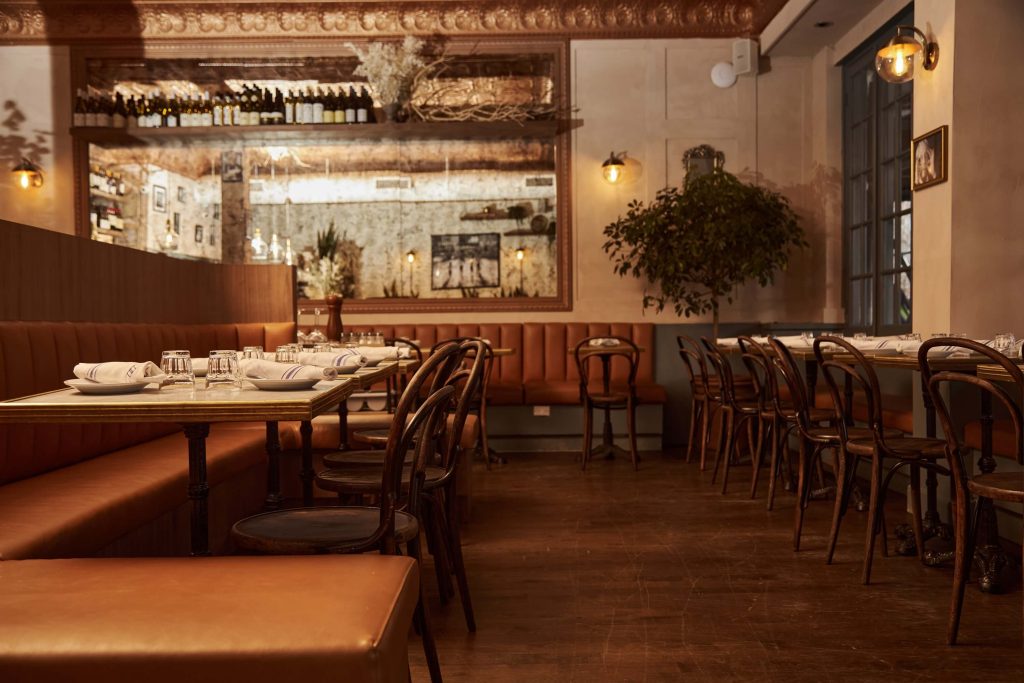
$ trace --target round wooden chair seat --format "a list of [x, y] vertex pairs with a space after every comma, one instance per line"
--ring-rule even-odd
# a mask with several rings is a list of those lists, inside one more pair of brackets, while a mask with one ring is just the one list
[[[316, 482], [319, 488], [332, 491], [341, 494], [372, 494], [380, 492], [382, 474], [380, 468], [374, 469], [347, 470], [325, 470], [317, 475]], [[446, 471], [441, 467], [426, 466], [425, 471], [425, 484], [428, 489], [431, 483], [440, 480]], [[408, 486], [411, 468], [406, 467], [403, 472], [403, 486]]]
[[[866, 427], [847, 427], [847, 433], [848, 437], [847, 450], [852, 453], [859, 455], [870, 455], [872, 451], [870, 447], [866, 453], [855, 449], [854, 443], [856, 442], [858, 448], [865, 443], [873, 444], [873, 434], [871, 429]], [[826, 427], [813, 428], [808, 432], [815, 438], [824, 440], [828, 439], [838, 441], [839, 437], [838, 428], [830, 426]], [[884, 435], [885, 439], [900, 440], [903, 435], [902, 431], [886, 427]]]
[[[348, 468], [356, 466], [373, 467], [382, 467], [385, 450], [354, 450], [352, 451], [336, 451], [323, 456], [323, 465], [329, 469], [340, 468]], [[403, 463], [409, 466], [413, 462], [415, 455], [414, 451], [410, 449], [407, 453]]]
[[616, 405], [626, 405], [630, 395], [628, 392], [620, 392], [612, 391], [607, 393], [594, 393], [589, 396], [591, 402], [597, 406]]
[[354, 431], [352, 435], [353, 441], [367, 445], [383, 447], [386, 446], [387, 440], [390, 433], [389, 429], [380, 428], [382, 429], [376, 429], [358, 430]]
[[[922, 437], [905, 436], [900, 438], [901, 431], [886, 427], [884, 436], [886, 440], [886, 456], [904, 459], [912, 459], [917, 458], [931, 460], [945, 457], [945, 440]], [[872, 456], [874, 452], [874, 442], [869, 432], [864, 438], [851, 439], [847, 444], [847, 451], [853, 454], [863, 456]], [[890, 431], [895, 432], [898, 436], [894, 438], [889, 436]]]
[[[381, 512], [379, 507], [326, 507], [280, 510], [263, 513], [241, 520], [233, 526], [231, 534], [236, 547], [244, 551], [277, 554], [324, 554], [340, 546], [352, 545], [371, 537], [379, 526]], [[419, 532], [418, 521], [411, 515], [400, 511], [395, 513], [395, 541], [405, 543], [417, 537]], [[378, 475], [378, 488], [381, 481]]]
[[968, 481], [968, 490], [975, 495], [992, 499], [1020, 503], [1024, 503], [1024, 472], [994, 472], [987, 474], [978, 474]]

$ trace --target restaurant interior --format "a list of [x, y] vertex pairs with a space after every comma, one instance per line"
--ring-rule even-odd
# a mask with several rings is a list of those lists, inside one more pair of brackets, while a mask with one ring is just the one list
[[338, 0], [332, 1], [0, 0], [0, 682], [28, 681], [851, 681], [1024, 679], [1022, 544], [1024, 540], [1024, 316], [1009, 305], [1024, 263], [1024, 170], [1022, 0]]

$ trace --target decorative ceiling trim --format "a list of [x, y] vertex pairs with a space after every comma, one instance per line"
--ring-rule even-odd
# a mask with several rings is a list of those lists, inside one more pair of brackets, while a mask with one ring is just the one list
[[420, 0], [384, 2], [376, 0], [355, 0], [323, 2], [239, 2], [178, 2], [171, 0], [101, 0], [93, 3], [68, 0], [0, 0], [0, 43], [39, 43], [62, 44], [98, 41], [344, 37], [372, 38], [411, 34], [442, 34], [452, 36], [555, 36], [573, 38], [649, 37], [653, 38], [757, 36], [786, 0], [507, 0]]

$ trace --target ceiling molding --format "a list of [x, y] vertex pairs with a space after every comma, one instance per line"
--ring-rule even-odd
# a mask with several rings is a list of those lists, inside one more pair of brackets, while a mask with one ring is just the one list
[[88, 3], [71, 0], [0, 0], [0, 43], [72, 44], [115, 40], [121, 42], [194, 39], [315, 38], [332, 37], [377, 38], [409, 34], [477, 37], [492, 36], [556, 36], [570, 38], [622, 38], [730, 37], [758, 35], [787, 0], [511, 0], [429, 0], [381, 2], [376, 0], [337, 0], [330, 2], [263, 2], [259, 1], [181, 2], [170, 0], [103, 0]]

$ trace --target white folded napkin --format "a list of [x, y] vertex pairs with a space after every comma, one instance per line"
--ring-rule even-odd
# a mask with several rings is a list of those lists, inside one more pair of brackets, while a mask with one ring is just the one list
[[343, 349], [335, 352], [325, 352], [317, 353], [313, 352], [299, 353], [297, 357], [298, 363], [306, 365], [312, 365], [320, 367], [331, 367], [338, 368], [361, 367], [367, 364], [367, 360], [357, 349]]
[[901, 343], [898, 337], [876, 337], [878, 338], [858, 339], [846, 339], [853, 347], [859, 350], [874, 350], [888, 348], [898, 348], [898, 344]]
[[208, 371], [209, 362], [209, 357], [201, 357], [199, 358], [191, 358], [194, 375], [205, 375]]
[[[971, 355], [970, 351], [961, 347], [953, 346], [937, 346], [929, 349], [929, 356], [945, 356], [950, 355], [954, 357], [968, 357]], [[905, 355], [916, 356], [923, 342], [915, 340], [898, 341], [896, 347], [901, 354]], [[987, 345], [991, 343], [987, 340], [977, 340]]]
[[373, 366], [385, 360], [395, 360], [399, 358], [399, 347], [385, 347], [358, 347], [354, 349], [366, 359], [366, 365]]
[[280, 363], [273, 361], [253, 359], [242, 359], [239, 364], [244, 376], [257, 379], [307, 379], [332, 380], [337, 378], [337, 370], [333, 367], [320, 367], [295, 363]]
[[114, 362], [92, 363], [80, 363], [75, 366], [73, 372], [77, 378], [105, 384], [124, 384], [142, 381], [147, 379], [153, 382], [160, 382], [165, 376], [156, 364], [148, 362]]
[[774, 337], [784, 345], [788, 347], [806, 347], [813, 343], [813, 339], [810, 343], [801, 336], [797, 335], [792, 335], [788, 336], [780, 336]]
[[729, 337], [725, 338], [718, 338], [717, 341], [718, 345], [722, 346], [731, 347], [735, 347], [739, 345], [739, 341], [737, 337]]

